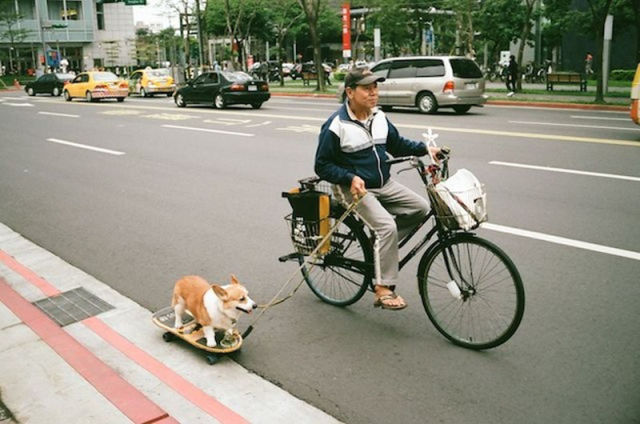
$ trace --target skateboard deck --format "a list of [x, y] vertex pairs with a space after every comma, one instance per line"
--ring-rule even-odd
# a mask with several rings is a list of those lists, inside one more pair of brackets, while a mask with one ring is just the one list
[[206, 340], [201, 326], [197, 324], [192, 316], [186, 312], [183, 316], [183, 327], [178, 329], [174, 328], [175, 320], [175, 313], [173, 307], [169, 306], [154, 313], [152, 317], [153, 323], [167, 331], [163, 336], [165, 341], [171, 341], [174, 336], [181, 339], [198, 348], [214, 354], [220, 354], [231, 353], [241, 348], [243, 340], [242, 337], [237, 330], [234, 331], [232, 341], [223, 340], [224, 336], [224, 332], [216, 331], [215, 334], [218, 347], [210, 347], [206, 345]]

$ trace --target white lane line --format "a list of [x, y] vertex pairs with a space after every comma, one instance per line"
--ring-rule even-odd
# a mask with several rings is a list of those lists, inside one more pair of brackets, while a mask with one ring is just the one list
[[81, 144], [53, 138], [48, 138], [47, 141], [79, 148], [90, 150], [98, 152], [103, 153], [114, 155], [124, 155], [124, 152], [107, 149]]
[[161, 125], [166, 128], [182, 129], [196, 131], [206, 132], [217, 133], [240, 136], [251, 137], [255, 136], [255, 134], [234, 132], [229, 131], [217, 130], [202, 128], [193, 127], [189, 127], [173, 125]]
[[604, 129], [608, 129], [626, 131], [640, 131], [640, 129], [636, 128], [627, 128], [619, 127], [601, 126], [589, 125], [571, 124], [551, 123], [543, 122], [521, 121], [507, 121], [510, 123], [519, 124], [536, 125], [553, 126], [572, 127], [581, 128]]
[[264, 121], [264, 122], [256, 124], [248, 125], [245, 126], [248, 128], [252, 127], [263, 126], [268, 125], [272, 123], [272, 121]]
[[627, 176], [623, 175], [612, 174], [583, 171], [568, 169], [548, 167], [515, 163], [506, 162], [498, 161], [490, 161], [489, 164], [530, 169], [554, 172], [566, 173], [590, 176], [619, 179], [640, 182], [640, 177]]
[[5, 102], [1, 104], [3, 104], [8, 106], [21, 107], [32, 107], [35, 105], [28, 103], [15, 103]]
[[592, 116], [580, 116], [572, 115], [571, 118], [578, 119], [600, 120], [605, 120], [620, 121], [629, 122], [631, 118], [614, 118], [610, 117]]
[[37, 113], [45, 115], [58, 116], [66, 117], [77, 118], [79, 117], [79, 115], [71, 114], [58, 113], [50, 112], [40, 111]]
[[486, 229], [539, 240], [553, 243], [611, 255], [637, 260], [640, 260], [640, 252], [637, 252], [605, 246], [557, 236], [510, 227], [488, 223], [484, 223], [480, 226]]

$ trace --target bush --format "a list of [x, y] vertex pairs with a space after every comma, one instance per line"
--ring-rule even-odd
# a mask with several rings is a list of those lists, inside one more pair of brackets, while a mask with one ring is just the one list
[[628, 70], [619, 69], [611, 71], [610, 75], [610, 79], [612, 80], [623, 81], [629, 81], [629, 82], [633, 81], [633, 79], [635, 74], [635, 70]]
[[344, 81], [346, 74], [346, 72], [339, 72], [337, 71], [333, 73], [333, 77], [335, 81]]

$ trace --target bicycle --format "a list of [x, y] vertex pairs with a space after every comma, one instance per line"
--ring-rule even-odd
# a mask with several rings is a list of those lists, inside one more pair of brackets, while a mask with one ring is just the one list
[[[516, 331], [523, 317], [525, 302], [524, 288], [519, 272], [509, 257], [496, 245], [472, 232], [448, 227], [452, 217], [436, 214], [438, 208], [432, 195], [428, 195], [431, 206], [429, 214], [398, 245], [403, 248], [426, 223], [433, 219], [433, 226], [399, 262], [400, 270], [435, 237], [422, 256], [418, 268], [418, 283], [421, 300], [428, 317], [438, 331], [454, 344], [476, 350], [490, 349], [505, 343]], [[337, 306], [348, 306], [361, 299], [367, 290], [373, 291], [373, 279], [376, 274], [374, 256], [375, 236], [358, 217], [356, 213], [345, 213], [345, 207], [332, 200], [328, 219], [337, 221], [330, 238], [330, 245], [318, 250], [320, 223], [301, 219], [292, 214], [284, 218], [290, 225], [290, 235], [296, 251], [278, 259], [282, 262], [297, 259], [304, 279], [314, 294], [324, 302]], [[442, 154], [440, 165], [433, 161], [427, 167], [419, 157], [409, 156], [390, 159], [389, 164], [409, 162], [410, 166], [397, 172], [416, 169], [427, 190], [448, 177], [448, 154]], [[330, 193], [330, 185], [316, 177], [299, 180], [301, 190]]]

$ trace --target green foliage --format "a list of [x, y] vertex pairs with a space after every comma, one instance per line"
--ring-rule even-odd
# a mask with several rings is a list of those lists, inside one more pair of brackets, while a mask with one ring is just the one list
[[340, 72], [337, 71], [332, 74], [334, 80], [339, 82], [344, 81], [344, 80], [346, 76], [346, 72], [344, 72], [340, 71]]
[[611, 80], [622, 81], [633, 81], [636, 70], [635, 69], [623, 70], [620, 69], [616, 70], [612, 70], [610, 74], [610, 78]]

